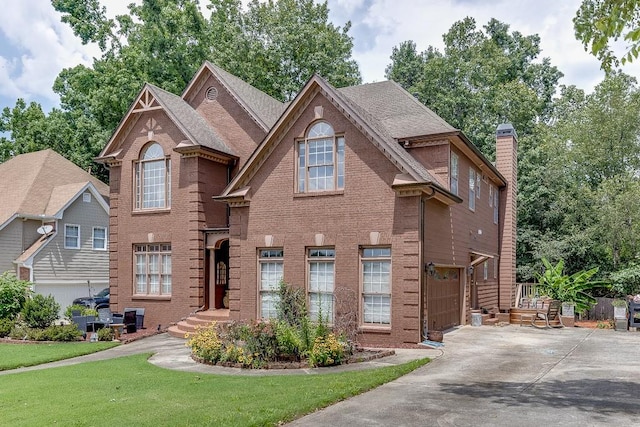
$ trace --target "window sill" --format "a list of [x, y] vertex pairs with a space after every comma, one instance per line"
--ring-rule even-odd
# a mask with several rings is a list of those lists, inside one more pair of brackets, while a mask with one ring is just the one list
[[318, 197], [327, 196], [333, 196], [344, 195], [344, 190], [333, 190], [331, 191], [318, 191], [314, 192], [298, 193], [294, 193], [294, 198]]
[[391, 325], [385, 326], [363, 325], [362, 324], [359, 328], [360, 331], [364, 333], [388, 334], [391, 334]]
[[135, 294], [132, 296], [132, 300], [149, 300], [166, 301], [170, 301], [171, 299], [171, 295], [138, 295]]
[[162, 208], [164, 209], [159, 209], [139, 210], [132, 210], [131, 214], [134, 215], [138, 215], [159, 214], [163, 214], [170, 213], [171, 209], [169, 208]]

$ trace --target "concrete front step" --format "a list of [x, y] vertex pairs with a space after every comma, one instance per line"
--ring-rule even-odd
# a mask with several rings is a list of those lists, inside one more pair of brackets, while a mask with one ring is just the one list
[[185, 334], [195, 332], [197, 327], [208, 327], [212, 322], [223, 323], [229, 322], [229, 309], [219, 309], [217, 310], [208, 310], [195, 313], [174, 325], [173, 325], [168, 328], [168, 332], [171, 336], [184, 339], [185, 338]]

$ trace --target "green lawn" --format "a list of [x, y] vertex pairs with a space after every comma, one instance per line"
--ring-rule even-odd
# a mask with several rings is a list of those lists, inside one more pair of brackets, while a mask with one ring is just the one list
[[393, 380], [427, 363], [427, 358], [402, 365], [369, 370], [320, 375], [233, 376], [192, 373], [162, 369], [147, 362], [148, 355], [135, 355], [103, 361], [0, 376], [0, 418], [2, 425], [21, 426], [112, 426], [117, 425], [156, 426], [255, 426], [276, 425], [280, 422], [292, 420], [300, 416]]
[[15, 344], [0, 343], [0, 371], [5, 370], [51, 362], [92, 353], [113, 347], [119, 344], [114, 342], [99, 342], [95, 343], [77, 342], [71, 342], [67, 343]]

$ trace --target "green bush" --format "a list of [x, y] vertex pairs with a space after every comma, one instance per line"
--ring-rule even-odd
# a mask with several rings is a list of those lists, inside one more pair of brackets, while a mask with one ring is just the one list
[[297, 328], [285, 322], [277, 322], [276, 329], [276, 337], [278, 349], [278, 356], [286, 356], [290, 357], [292, 356], [298, 359], [304, 354], [306, 349], [304, 346], [300, 328]]
[[332, 332], [325, 337], [320, 336], [316, 337], [314, 344], [309, 354], [309, 364], [314, 367], [319, 366], [329, 366], [341, 364], [345, 357], [346, 353], [345, 351], [346, 343], [337, 338]]
[[108, 327], [107, 328], [103, 328], [98, 330], [97, 335], [98, 333], [98, 340], [101, 341], [113, 341], [114, 337], [115, 337], [115, 333], [112, 328]]
[[546, 270], [541, 274], [537, 274], [538, 284], [540, 294], [559, 301], [573, 303], [578, 313], [588, 310], [596, 303], [596, 299], [590, 294], [595, 288], [603, 286], [603, 282], [590, 280], [598, 271], [598, 267], [588, 270], [580, 271], [571, 275], [564, 274], [564, 261], [560, 260], [554, 267], [546, 258], [541, 258]]
[[611, 274], [610, 278], [611, 280], [611, 288], [617, 296], [635, 295], [640, 293], [640, 265], [632, 264], [625, 268], [617, 271]]
[[71, 320], [72, 318], [72, 311], [80, 311], [80, 315], [82, 316], [86, 316], [90, 315], [97, 316], [97, 310], [89, 308], [89, 307], [82, 305], [77, 304], [75, 305], [71, 305], [66, 308], [64, 314], [66, 319]]
[[58, 317], [58, 313], [60, 309], [60, 305], [55, 301], [54, 297], [50, 295], [46, 297], [40, 294], [36, 294], [27, 300], [21, 312], [22, 319], [29, 328], [38, 328], [43, 329], [49, 327]]
[[222, 343], [218, 335], [217, 326], [215, 322], [207, 327], [196, 327], [196, 331], [193, 333], [189, 333], [186, 335], [187, 341], [186, 345], [191, 348], [191, 352], [196, 356], [210, 363], [215, 363], [219, 361], [221, 357], [223, 348]]
[[278, 298], [276, 305], [277, 319], [291, 325], [299, 325], [303, 318], [307, 317], [306, 296], [304, 290], [301, 288], [292, 286], [281, 280], [278, 290]]
[[22, 309], [30, 294], [31, 282], [20, 280], [12, 273], [6, 272], [0, 275], [0, 319], [14, 319]]
[[62, 342], [77, 341], [82, 335], [76, 325], [54, 325], [44, 328], [30, 328], [23, 325], [16, 325], [11, 332], [10, 336], [14, 339], [37, 341], [64, 341]]
[[0, 319], [0, 338], [6, 337], [9, 336], [15, 324], [14, 320], [7, 318], [3, 318], [5, 319]]

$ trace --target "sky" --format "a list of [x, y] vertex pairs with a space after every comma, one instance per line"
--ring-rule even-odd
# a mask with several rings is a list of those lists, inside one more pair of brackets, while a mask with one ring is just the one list
[[[542, 57], [549, 57], [551, 61], [565, 76], [560, 83], [579, 87], [589, 93], [604, 78], [598, 61], [586, 52], [574, 36], [572, 20], [581, 0], [328, 0], [331, 23], [342, 27], [348, 20], [353, 24], [349, 33], [354, 39], [353, 58], [358, 62], [364, 83], [384, 80], [384, 70], [389, 63], [392, 48], [407, 40], [413, 40], [420, 52], [431, 46], [443, 50], [442, 36], [456, 22], [469, 16], [474, 18], [478, 27], [484, 26], [492, 17], [509, 24], [511, 31], [518, 31], [524, 35], [538, 34], [541, 39]], [[0, 109], [14, 106], [17, 98], [39, 102], [46, 111], [59, 105], [59, 99], [52, 89], [55, 78], [62, 69], [80, 64], [90, 66], [94, 57], [100, 57], [100, 52], [96, 45], [82, 45], [51, 5], [50, 0], [0, 0]], [[127, 13], [126, 5], [135, 0], [100, 0], [111, 16]], [[623, 71], [634, 76], [640, 75], [640, 61], [625, 67]], [[205, 5], [208, 0], [200, 0], [201, 5]]]

